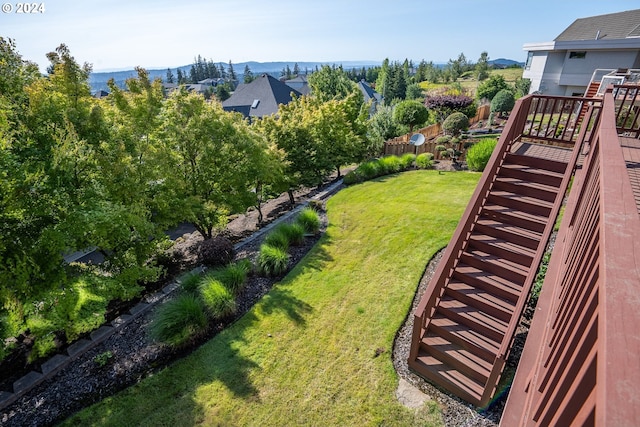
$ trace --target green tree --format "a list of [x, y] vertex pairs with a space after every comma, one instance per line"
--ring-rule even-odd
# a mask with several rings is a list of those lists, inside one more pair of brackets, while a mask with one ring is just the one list
[[226, 99], [230, 98], [231, 94], [228, 86], [225, 82], [225, 84], [221, 84], [217, 85], [215, 90], [216, 98], [221, 102], [225, 101]]
[[406, 100], [396, 104], [394, 111], [394, 120], [398, 123], [404, 125], [409, 126], [410, 132], [412, 132], [415, 126], [423, 125], [429, 118], [429, 112], [425, 106], [421, 102], [414, 100]]
[[204, 238], [210, 238], [226, 223], [228, 214], [242, 212], [256, 203], [255, 184], [260, 177], [258, 167], [264, 163], [266, 148], [264, 140], [250, 128], [240, 115], [223, 111], [220, 104], [206, 102], [202, 96], [178, 90], [167, 99], [161, 114], [162, 121], [154, 137], [164, 176], [158, 187], [156, 197], [165, 217], [172, 217], [174, 221], [191, 221]]
[[481, 100], [482, 99], [492, 100], [495, 95], [502, 89], [509, 89], [509, 86], [502, 75], [492, 74], [489, 78], [480, 83], [477, 90], [476, 95], [477, 99]]
[[228, 68], [228, 73], [229, 79], [233, 81], [237, 80], [237, 77], [233, 67], [232, 61], [230, 60], [229, 59]]
[[375, 114], [371, 118], [368, 124], [368, 137], [370, 141], [370, 148], [367, 153], [368, 156], [372, 157], [380, 155], [385, 141], [405, 133], [403, 128], [399, 126], [393, 117], [393, 107], [381, 105], [377, 107]]
[[514, 83], [515, 97], [519, 98], [528, 94], [530, 89], [531, 84], [531, 80], [527, 78], [524, 78], [518, 77]]
[[445, 119], [443, 123], [443, 130], [456, 137], [461, 133], [469, 128], [469, 120], [467, 116], [460, 112], [455, 112]]
[[358, 90], [356, 84], [349, 79], [347, 75], [341, 67], [335, 68], [324, 64], [319, 71], [315, 72], [309, 76], [308, 81], [312, 95], [322, 101], [326, 101], [334, 99], [345, 99], [352, 93]]
[[475, 66], [475, 73], [478, 81], [486, 80], [489, 76], [489, 67], [488, 63], [489, 57], [487, 52], [483, 51], [480, 56]]
[[243, 82], [246, 84], [251, 83], [255, 78], [248, 64], [246, 64], [244, 69], [243, 76]]
[[175, 78], [171, 69], [169, 68], [168, 67], [166, 74], [166, 80], [165, 78], [166, 83], [175, 83]]
[[503, 89], [494, 96], [491, 102], [491, 113], [496, 112], [501, 115], [512, 110], [515, 104], [515, 99], [512, 91], [508, 89]]
[[423, 92], [421, 88], [417, 83], [414, 83], [407, 86], [406, 95], [406, 99], [413, 100], [419, 100], [423, 99]]

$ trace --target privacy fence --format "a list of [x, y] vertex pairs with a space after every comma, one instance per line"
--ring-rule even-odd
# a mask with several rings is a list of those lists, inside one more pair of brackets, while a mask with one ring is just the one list
[[[395, 138], [391, 139], [385, 142], [383, 155], [401, 155], [407, 153], [412, 153], [419, 154], [427, 152], [433, 153], [436, 161], [442, 159], [441, 154], [434, 149], [438, 144], [435, 143], [435, 139], [442, 134], [442, 126], [440, 122], [435, 124]], [[488, 119], [490, 111], [490, 105], [483, 105], [478, 108], [476, 115], [470, 119], [470, 124], [475, 124], [480, 121]], [[423, 145], [416, 147], [409, 143], [411, 136], [417, 133], [424, 135], [426, 141]], [[461, 143], [456, 147], [452, 147], [459, 151], [463, 151], [463, 144]]]

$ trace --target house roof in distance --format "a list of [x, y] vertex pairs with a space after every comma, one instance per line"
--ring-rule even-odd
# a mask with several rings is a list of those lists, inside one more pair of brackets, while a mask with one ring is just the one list
[[640, 37], [640, 9], [626, 11], [590, 17], [577, 19], [558, 36], [555, 41], [600, 40], [605, 39], [613, 40]]
[[275, 78], [267, 74], [263, 74], [250, 83], [240, 85], [229, 98], [222, 103], [223, 108], [228, 111], [235, 111], [240, 112], [248, 117], [261, 117], [276, 114], [280, 104], [288, 104], [292, 99], [292, 93], [297, 96], [302, 96], [301, 93]]

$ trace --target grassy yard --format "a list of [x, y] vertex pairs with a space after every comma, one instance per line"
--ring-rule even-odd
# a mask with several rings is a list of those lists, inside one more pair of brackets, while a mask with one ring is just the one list
[[433, 401], [417, 412], [403, 408], [393, 396], [399, 380], [390, 361], [394, 335], [406, 316], [418, 282], [429, 259], [448, 242], [479, 178], [479, 174], [461, 172], [440, 174], [436, 171], [413, 171], [360, 184], [341, 191], [328, 202], [329, 227], [325, 235], [298, 266], [244, 317], [189, 356], [123, 392], [83, 411], [67, 421], [66, 425], [115, 425], [179, 426], [191, 425], [260, 426], [311, 425], [342, 426], [393, 425], [404, 426], [441, 424], [439, 408]]
[[[490, 75], [501, 75], [509, 85], [513, 85], [517, 79], [522, 77], [523, 72], [523, 68], [508, 68], [506, 69], [498, 69], [490, 71]], [[479, 83], [474, 76], [475, 72], [468, 72], [458, 79], [457, 83], [470, 94], [474, 96]], [[419, 84], [424, 91], [436, 91], [451, 87], [453, 83], [437, 83], [423, 82]]]

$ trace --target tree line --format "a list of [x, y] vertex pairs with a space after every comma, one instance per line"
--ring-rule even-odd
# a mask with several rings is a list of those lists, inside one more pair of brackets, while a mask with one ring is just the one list
[[[200, 95], [177, 89], [166, 98], [159, 79], [151, 81], [145, 69], [137, 68], [137, 77], [127, 80], [124, 90], [110, 80], [111, 95], [103, 99], [92, 98], [88, 81], [91, 65], [78, 63], [64, 44], [49, 54], [49, 73], [43, 77], [35, 64], [23, 60], [12, 41], [0, 37], [0, 166], [0, 314], [3, 338], [15, 336], [31, 327], [25, 323], [37, 301], [43, 301], [48, 293], [64, 289], [79, 277], [108, 277], [119, 299], [129, 299], [160, 274], [160, 268], [153, 258], [169, 245], [164, 231], [181, 222], [191, 222], [204, 238], [210, 238], [225, 227], [229, 215], [260, 207], [266, 198], [304, 186], [318, 185], [329, 174], [374, 152], [366, 135], [367, 110], [357, 86], [342, 75], [336, 78], [330, 68], [320, 70], [308, 79], [319, 96], [300, 98], [283, 107], [278, 118], [270, 117], [251, 124], [239, 114], [223, 111], [220, 102], [209, 102]], [[95, 246], [106, 259], [99, 267], [68, 265], [63, 254]]]

